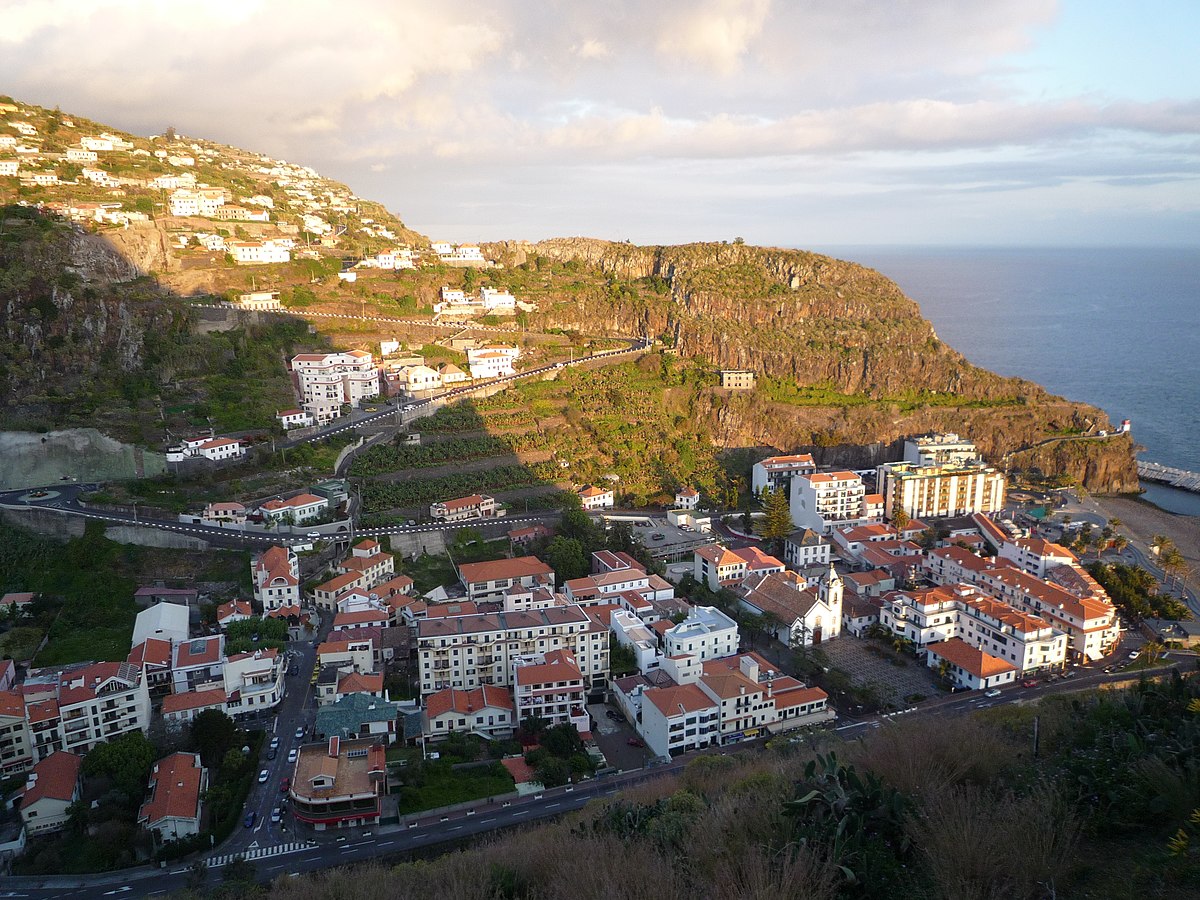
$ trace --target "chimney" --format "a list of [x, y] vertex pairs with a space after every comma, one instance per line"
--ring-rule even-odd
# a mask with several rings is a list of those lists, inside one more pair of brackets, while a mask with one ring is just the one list
[[332, 758], [336, 759], [338, 755], [340, 743], [340, 738], [337, 736], [331, 736], [329, 740], [328, 751], [328, 755]]

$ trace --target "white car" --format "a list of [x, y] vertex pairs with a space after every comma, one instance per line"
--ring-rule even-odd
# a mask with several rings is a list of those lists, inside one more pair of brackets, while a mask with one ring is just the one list
[[281, 820], [281, 807], [275, 807], [271, 814], [271, 822], [274, 824], [278, 824]]
[[1001, 690], [997, 688], [993, 688], [985, 692], [984, 696], [988, 698], [993, 698], [1001, 696]]
[[298, 756], [298, 750], [294, 748], [289, 751], [287, 759], [288, 763], [295, 763]]
[[258, 777], [258, 783], [266, 783], [269, 778], [269, 769], [262, 769]]

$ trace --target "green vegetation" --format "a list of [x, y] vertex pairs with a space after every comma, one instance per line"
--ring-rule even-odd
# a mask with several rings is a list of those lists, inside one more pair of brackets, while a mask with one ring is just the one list
[[479, 738], [467, 735], [452, 735], [450, 739], [436, 746], [440, 759], [421, 761], [410, 756], [408, 765], [399, 770], [402, 786], [399, 791], [399, 811], [400, 815], [506, 794], [514, 789], [513, 778], [499, 762], [474, 764], [483, 748]]
[[513, 452], [508, 442], [491, 434], [477, 437], [448, 439], [425, 445], [409, 445], [398, 440], [393, 443], [372, 446], [356, 456], [348, 474], [354, 476], [368, 476], [397, 471], [402, 469], [435, 467], [443, 464], [504, 455]]
[[536, 473], [537, 468], [520, 465], [505, 465], [478, 472], [466, 472], [426, 479], [401, 482], [365, 482], [361, 490], [364, 511], [370, 513], [396, 508], [405, 508], [425, 505], [437, 500], [450, 499], [484, 491], [493, 491], [535, 486], [546, 483], [545, 474]]
[[226, 651], [227, 655], [265, 649], [285, 650], [288, 639], [288, 626], [285, 620], [277, 618], [264, 619], [257, 616], [245, 620], [233, 622], [225, 627], [226, 636]]
[[1176, 598], [1158, 592], [1158, 581], [1151, 573], [1139, 567], [1118, 563], [1108, 564], [1095, 561], [1086, 567], [1089, 572], [1102, 586], [1116, 605], [1126, 614], [1137, 619], [1154, 618], [1169, 620], [1187, 619], [1191, 617], [1187, 606]]

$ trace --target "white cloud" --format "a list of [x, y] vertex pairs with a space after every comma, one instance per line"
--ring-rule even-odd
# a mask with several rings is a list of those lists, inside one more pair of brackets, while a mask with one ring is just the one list
[[[601, 4], [387, 0], [226, 0], [181, 5], [142, 0], [0, 0], [0, 84], [15, 96], [142, 132], [177, 129], [311, 164], [379, 199], [405, 198], [396, 211], [421, 227], [424, 216], [446, 228], [444, 215], [464, 214], [474, 227], [481, 208], [497, 228], [574, 220], [573, 232], [655, 202], [690, 210], [687, 228], [725, 221], [731, 213], [772, 193], [876, 197], [893, 189], [882, 178], [900, 158], [928, 192], [997, 192], [1043, 184], [1040, 155], [1057, 151], [1126, 193], [1194, 169], [1200, 108], [1196, 98], [1139, 102], [1108, 97], [1021, 93], [1011, 85], [1022, 54], [1060, 20], [1055, 0], [945, 0], [936, 4], [811, 0], [614, 0]], [[947, 159], [962, 157], [972, 172], [941, 176]], [[557, 189], [589, 200], [557, 205]], [[1184, 178], [1178, 189], [1194, 197], [1195, 182]]]

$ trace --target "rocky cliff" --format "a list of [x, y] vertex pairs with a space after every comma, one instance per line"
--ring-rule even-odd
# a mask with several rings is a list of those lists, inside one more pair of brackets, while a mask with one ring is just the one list
[[[726, 447], [766, 446], [784, 450], [812, 449], [824, 463], [866, 466], [894, 456], [903, 437], [932, 430], [955, 430], [972, 436], [989, 459], [998, 462], [1053, 435], [1111, 429], [1106, 415], [1097, 408], [1056, 398], [1031, 381], [1001, 377], [973, 365], [939, 339], [916, 305], [891, 280], [863, 266], [806, 252], [728, 244], [645, 247], [587, 239], [557, 239], [535, 243], [499, 243], [486, 249], [512, 267], [540, 260], [570, 261], [602, 271], [610, 280], [610, 292], [574, 292], [568, 302], [549, 304], [533, 317], [540, 325], [594, 333], [651, 335], [673, 345], [682, 356], [703, 358], [719, 368], [753, 369], [764, 382], [754, 393], [707, 392], [697, 415], [711, 414], [717, 442]], [[1086, 441], [1062, 451], [1043, 447], [1019, 457], [1030, 466], [1074, 478], [1096, 491], [1136, 491], [1138, 482], [1130, 443]]]

